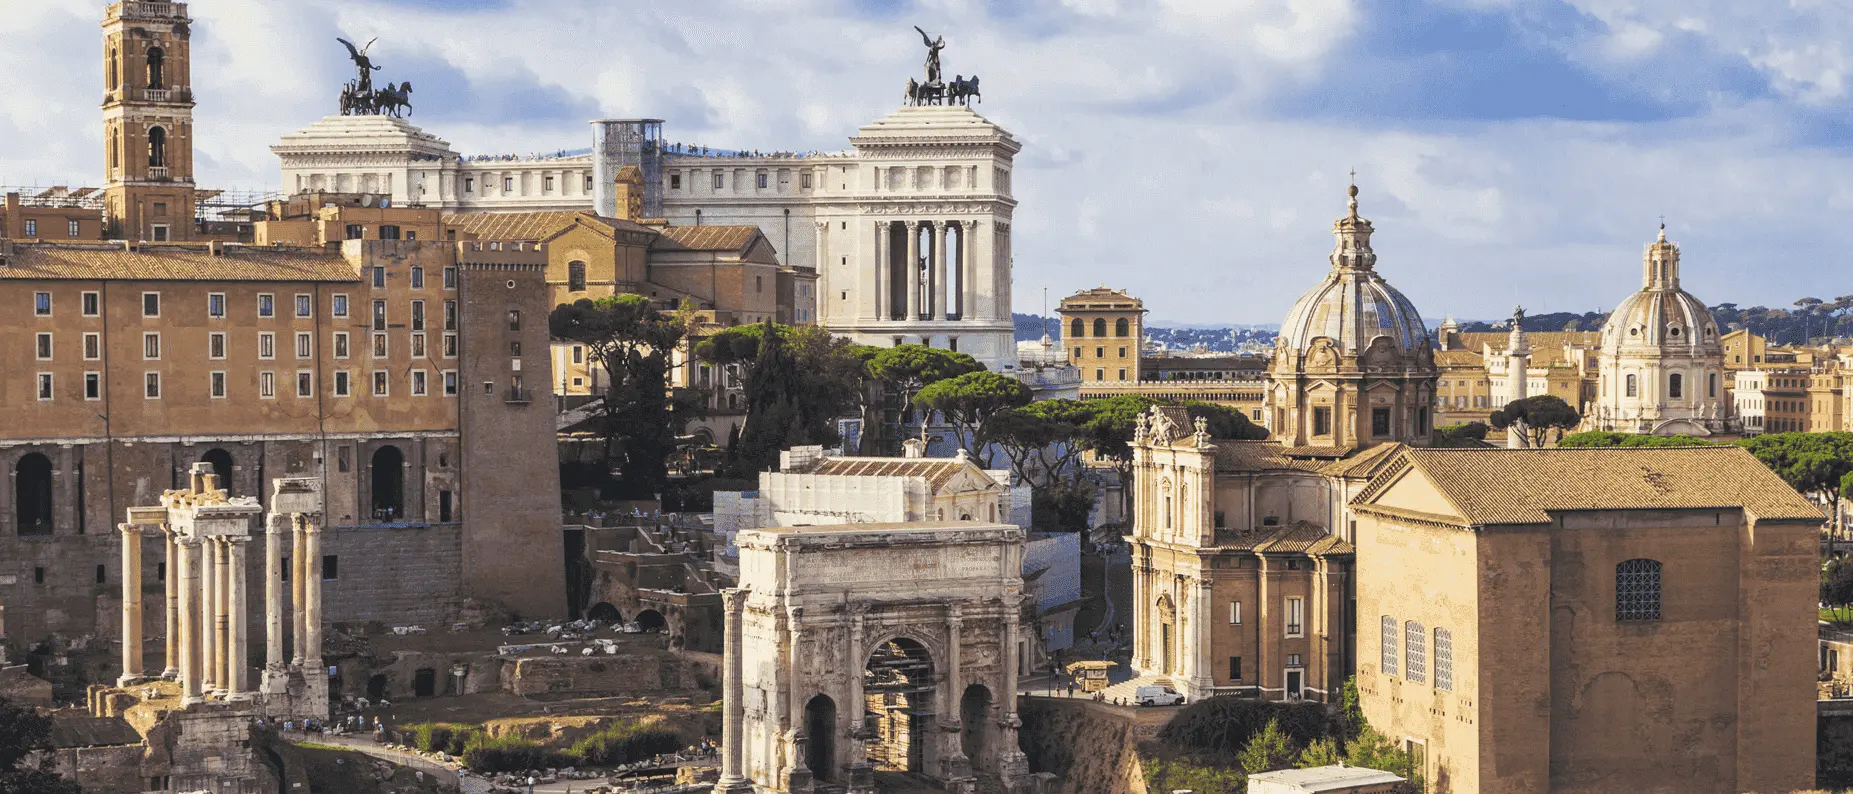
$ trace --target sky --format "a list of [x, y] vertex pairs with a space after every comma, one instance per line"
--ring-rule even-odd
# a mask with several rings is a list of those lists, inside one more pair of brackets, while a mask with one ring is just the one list
[[[946, 73], [981, 75], [986, 95], [977, 110], [1016, 135], [1015, 309], [1033, 313], [1070, 292], [1105, 284], [1142, 296], [1154, 323], [1274, 323], [1323, 276], [1350, 169], [1356, 168], [1362, 213], [1375, 223], [1378, 270], [1431, 320], [1504, 318], [1519, 303], [1532, 313], [1609, 309], [1640, 285], [1640, 254], [1662, 220], [1682, 251], [1684, 286], [1707, 303], [1786, 306], [1798, 297], [1853, 293], [1842, 251], [1853, 193], [1853, 7], [1841, 0], [1043, 0], [319, 0], [313, 3], [200, 0], [192, 3], [197, 177], [201, 186], [274, 191], [281, 180], [271, 143], [331, 112], [351, 67], [337, 37], [372, 40], [378, 79], [414, 83], [414, 122], [465, 153], [550, 151], [588, 146], [593, 117], [662, 117], [668, 140], [759, 150], [840, 150], [858, 126], [891, 112], [924, 55], [914, 24], [946, 38]], [[102, 173], [100, 0], [0, 0], [0, 174], [4, 185], [98, 184]]]

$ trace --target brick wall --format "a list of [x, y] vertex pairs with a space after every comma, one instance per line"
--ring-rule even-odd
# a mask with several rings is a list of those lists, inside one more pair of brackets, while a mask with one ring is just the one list
[[457, 604], [462, 580], [461, 527], [455, 524], [420, 527], [329, 529], [323, 534], [323, 554], [337, 556], [337, 578], [323, 582], [324, 614], [329, 622], [379, 621], [388, 625], [423, 625], [434, 629]]

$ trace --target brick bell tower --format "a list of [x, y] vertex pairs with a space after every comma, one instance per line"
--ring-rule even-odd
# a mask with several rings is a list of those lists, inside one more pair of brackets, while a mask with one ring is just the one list
[[190, 21], [185, 3], [127, 1], [110, 4], [103, 19], [106, 93], [102, 105], [106, 144], [105, 236], [138, 241], [186, 241], [194, 238], [193, 101], [190, 80]]

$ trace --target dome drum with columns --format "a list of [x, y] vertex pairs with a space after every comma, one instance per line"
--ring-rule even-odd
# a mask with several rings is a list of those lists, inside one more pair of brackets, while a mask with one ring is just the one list
[[1266, 419], [1275, 438], [1291, 446], [1358, 448], [1388, 442], [1426, 444], [1430, 431], [1430, 413], [1437, 375], [1428, 332], [1415, 306], [1375, 271], [1376, 256], [1371, 247], [1372, 223], [1358, 214], [1357, 187], [1350, 186], [1347, 215], [1334, 223], [1335, 248], [1329, 258], [1331, 269], [1323, 281], [1300, 297], [1288, 314], [1279, 335], [1268, 379]]
[[1643, 255], [1643, 288], [1621, 302], [1611, 314], [1602, 332], [1597, 398], [1584, 422], [1592, 429], [1663, 435], [1707, 435], [1728, 430], [1725, 372], [1719, 328], [1705, 304], [1679, 286], [1679, 247], [1667, 240], [1664, 227]]

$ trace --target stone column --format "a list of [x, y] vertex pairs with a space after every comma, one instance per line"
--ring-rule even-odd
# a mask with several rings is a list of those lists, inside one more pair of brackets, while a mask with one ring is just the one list
[[125, 523], [117, 525], [121, 534], [122, 670], [118, 686], [127, 686], [144, 681], [143, 640], [142, 565], [142, 534], [140, 525]]
[[906, 288], [905, 304], [906, 314], [905, 319], [910, 322], [916, 321], [921, 317], [920, 296], [920, 264], [919, 237], [920, 221], [905, 221], [905, 227], [907, 232], [906, 251], [906, 259], [904, 268]]
[[724, 708], [722, 766], [721, 774], [713, 790], [717, 794], [742, 794], [753, 791], [753, 783], [744, 775], [744, 661], [742, 656], [744, 605], [748, 591], [734, 588], [722, 591], [724, 606], [724, 662], [723, 698]]
[[176, 680], [179, 675], [179, 592], [180, 574], [178, 566], [179, 553], [176, 533], [163, 524], [162, 530], [165, 553], [164, 600], [165, 622], [165, 666], [161, 677], [168, 680]]
[[[1019, 748], [1018, 731], [1022, 723], [1017, 711], [1018, 697], [1017, 687], [1018, 673], [1018, 644], [1021, 603], [1021, 595], [1015, 603], [1006, 598], [1004, 605], [1005, 613], [1004, 693], [1001, 702], [1004, 713], [999, 722], [1002, 729], [997, 744], [997, 773], [1007, 787], [1028, 774], [1027, 758]], [[1015, 565], [1020, 568], [1020, 558]]]
[[183, 704], [202, 702], [199, 617], [200, 603], [199, 538], [181, 537], [176, 539], [180, 580], [178, 590], [179, 679], [182, 685]]
[[960, 281], [961, 300], [959, 306], [959, 315], [962, 320], [975, 319], [977, 295], [977, 256], [980, 220], [968, 220], [961, 223], [960, 240], [960, 254], [962, 273]]
[[301, 515], [292, 517], [292, 529], [293, 545], [290, 569], [291, 585], [293, 664], [300, 667], [305, 659], [304, 649], [307, 644], [305, 628], [307, 622], [305, 610], [306, 556], [306, 544], [305, 521]]
[[288, 662], [284, 655], [284, 633], [282, 579], [282, 545], [285, 537], [284, 528], [287, 517], [273, 516], [267, 521], [266, 530], [265, 602], [266, 610], [266, 675], [279, 674]]
[[225, 603], [228, 620], [225, 655], [227, 659], [226, 684], [232, 700], [244, 700], [252, 697], [248, 677], [248, 656], [245, 601], [246, 577], [246, 548], [249, 542], [249, 537], [230, 537], [225, 543], [229, 565]]
[[231, 575], [232, 562], [231, 558], [232, 546], [230, 537], [219, 537], [214, 544], [216, 558], [216, 574], [215, 589], [216, 597], [214, 653], [215, 678], [220, 692], [227, 693], [233, 692], [231, 675], [232, 659], [231, 641], [233, 612], [231, 608], [233, 597]]
[[888, 300], [885, 289], [888, 278], [888, 271], [891, 267], [888, 251], [890, 246], [889, 239], [889, 221], [875, 221], [875, 233], [872, 280], [870, 280], [872, 296], [860, 302], [873, 307], [874, 319], [885, 320], [889, 317], [887, 307]]
[[865, 719], [867, 705], [864, 690], [864, 673], [868, 661], [864, 644], [865, 616], [861, 610], [866, 608], [866, 604], [852, 606], [853, 613], [848, 640], [849, 644], [846, 660], [850, 691], [847, 703], [839, 709], [839, 714], [846, 714], [850, 726], [848, 743], [847, 786], [851, 792], [873, 791], [873, 772], [867, 761]]
[[948, 635], [947, 656], [947, 677], [949, 693], [941, 709], [943, 716], [942, 723], [954, 729], [942, 732], [949, 742], [945, 754], [947, 778], [967, 778], [972, 775], [971, 760], [963, 752], [963, 731], [971, 728], [963, 723], [963, 698], [965, 687], [961, 666], [962, 606], [956, 602], [948, 605], [947, 626]]
[[933, 305], [930, 311], [931, 317], [936, 320], [947, 319], [950, 313], [947, 303], [948, 287], [948, 265], [946, 252], [947, 234], [947, 223], [942, 221], [934, 224], [934, 254], [931, 272], [934, 282]]
[[196, 668], [199, 672], [202, 692], [210, 694], [218, 688], [217, 666], [214, 662], [216, 658], [217, 612], [217, 589], [218, 578], [216, 544], [212, 538], [201, 538], [196, 551], [200, 568], [199, 579], [200, 595], [196, 618], [196, 633], [199, 638], [199, 658]]
[[1213, 581], [1205, 574], [1197, 581], [1198, 587], [1193, 595], [1194, 603], [1192, 628], [1195, 651], [1193, 662], [1196, 692], [1192, 697], [1197, 698], [1207, 697], [1211, 694], [1209, 690], [1215, 686], [1213, 664], [1210, 656], [1213, 628]]
[[[815, 284], [815, 303], [818, 314], [811, 319], [821, 325], [824, 309], [828, 304], [825, 298], [831, 291], [833, 280], [830, 275], [832, 271], [827, 268], [829, 254], [827, 242], [828, 236], [828, 221], [815, 221], [814, 254], [814, 267], [818, 278]], [[792, 322], [797, 324], [798, 318], [793, 316]]]
[[305, 599], [304, 618], [304, 644], [305, 675], [313, 675], [325, 679], [326, 674], [322, 667], [322, 597], [321, 528], [316, 520], [305, 519], [303, 525], [305, 541], [304, 584]]

